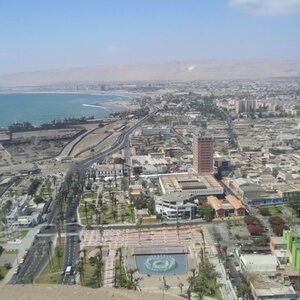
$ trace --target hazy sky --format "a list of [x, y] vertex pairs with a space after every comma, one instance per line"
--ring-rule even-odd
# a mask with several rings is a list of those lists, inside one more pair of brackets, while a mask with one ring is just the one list
[[300, 59], [300, 0], [0, 0], [0, 74], [7, 73], [57, 68], [64, 68], [105, 64], [159, 62], [177, 60], [227, 59]]

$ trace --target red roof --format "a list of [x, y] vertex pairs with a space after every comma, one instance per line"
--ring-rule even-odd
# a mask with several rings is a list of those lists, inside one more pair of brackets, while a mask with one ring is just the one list
[[217, 197], [213, 196], [208, 196], [207, 199], [208, 203], [213, 207], [215, 211], [222, 209], [224, 210], [223, 204], [221, 202]]
[[234, 209], [238, 210], [239, 209], [243, 209], [241, 208], [245, 209], [244, 205], [242, 204], [240, 200], [238, 200], [235, 196], [231, 195], [228, 195], [225, 197], [228, 202], [234, 207]]

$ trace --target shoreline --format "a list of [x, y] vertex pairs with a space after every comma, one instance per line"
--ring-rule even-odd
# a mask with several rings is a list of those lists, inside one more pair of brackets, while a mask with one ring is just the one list
[[[42, 92], [38, 91], [31, 92], [27, 91], [17, 92], [9, 91], [11, 92], [6, 92], [0, 91], [0, 95], [7, 95], [20, 94], [18, 95], [43, 94], [64, 94], [85, 95], [94, 96], [95, 98], [93, 103], [81, 103], [80, 105], [84, 107], [92, 107], [99, 108], [106, 111], [105, 116], [99, 117], [98, 118], [97, 113], [91, 114], [84, 114], [81, 116], [87, 118], [92, 116], [98, 120], [104, 120], [110, 117], [112, 114], [120, 112], [131, 111], [139, 107], [133, 103], [138, 100], [142, 97], [135, 95], [113, 94], [106, 92], [101, 92], [97, 93], [93, 92], [83, 92], [85, 91], [77, 92], [62, 92], [64, 91], [56, 92], [50, 92], [46, 91]], [[54, 119], [61, 120], [65, 118], [80, 118], [78, 117], [66, 116], [60, 118], [54, 118], [53, 120], [37, 122], [33, 122], [25, 118], [23, 119], [25, 120], [15, 121], [19, 123], [28, 122], [35, 126], [39, 126], [44, 123], [51, 123]], [[13, 123], [1, 124], [0, 129], [7, 128], [15, 123], [14, 121]], [[95, 97], [99, 96], [104, 96], [107, 95], [107, 99], [100, 100]], [[114, 99], [109, 99], [109, 97], [117, 97]]]

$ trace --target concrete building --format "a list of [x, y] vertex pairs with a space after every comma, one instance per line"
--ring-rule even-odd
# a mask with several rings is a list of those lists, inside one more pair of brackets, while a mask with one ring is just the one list
[[225, 197], [228, 202], [233, 206], [234, 210], [234, 214], [237, 216], [244, 216], [245, 214], [245, 209], [244, 205], [234, 196], [232, 195], [228, 195]]
[[194, 135], [192, 143], [193, 151], [193, 163], [195, 172], [200, 175], [207, 174], [213, 174], [214, 170], [213, 165], [213, 138], [209, 136], [205, 136], [204, 133], [200, 133], [200, 135]]
[[242, 113], [245, 112], [255, 112], [256, 110], [256, 100], [249, 100], [243, 99], [245, 100], [236, 100], [235, 103], [235, 110], [236, 114]]
[[219, 199], [217, 197], [213, 196], [208, 196], [207, 199], [208, 202], [212, 207], [214, 211], [215, 215], [215, 217], [224, 217], [225, 215], [225, 209], [223, 205]]
[[221, 195], [224, 193], [224, 189], [216, 179], [211, 175], [205, 175], [203, 176], [191, 174], [167, 174], [159, 176], [159, 181], [161, 188], [163, 194], [166, 194], [174, 192], [179, 192], [184, 193], [188, 195], [200, 196], [217, 195]]
[[278, 264], [277, 260], [275, 256], [270, 254], [269, 255], [255, 254], [242, 254], [240, 257], [240, 263], [241, 269], [244, 273], [263, 272], [271, 272], [275, 273], [277, 269]]
[[142, 134], [143, 136], [162, 135], [170, 135], [170, 128], [168, 127], [142, 127]]
[[96, 173], [96, 177], [104, 177], [119, 176], [123, 176], [124, 172], [124, 169], [122, 165], [120, 164], [94, 164], [93, 168], [95, 169]]
[[294, 289], [288, 277], [269, 275], [261, 273], [253, 273], [248, 277], [252, 294], [255, 300], [272, 300], [276, 299], [285, 300], [297, 299], [297, 294]]
[[300, 226], [296, 225], [288, 230], [284, 230], [283, 235], [283, 237], [287, 244], [287, 249], [290, 260], [291, 265], [293, 266], [295, 270], [300, 273]]
[[172, 193], [168, 194], [165, 194], [161, 196], [156, 197], [155, 202], [155, 209], [157, 213], [161, 215], [165, 218], [169, 220], [184, 219], [191, 219], [195, 218], [197, 205], [191, 202], [191, 196], [185, 194], [179, 193]]
[[231, 195], [226, 195], [225, 200], [221, 200], [214, 196], [209, 196], [207, 197], [207, 201], [212, 207], [215, 213], [215, 217], [219, 217], [236, 216], [241, 216], [245, 215], [245, 208], [242, 204], [238, 199]]

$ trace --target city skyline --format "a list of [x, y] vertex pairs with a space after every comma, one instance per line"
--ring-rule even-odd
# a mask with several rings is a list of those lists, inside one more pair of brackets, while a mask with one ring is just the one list
[[42, 3], [33, 0], [23, 3], [13, 1], [0, 3], [0, 54], [1, 74], [61, 68], [69, 68], [89, 66], [146, 63], [157, 63], [169, 61], [206, 60], [300, 59], [299, 51], [300, 39], [296, 29], [300, 27], [300, 1], [296, 0], [290, 1], [248, 0], [196, 1], [192, 0], [184, 3], [180, 1], [165, 2], [155, 1], [89, 1], [88, 5], [83, 1], [62, 1], [47, 1]]

